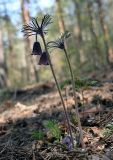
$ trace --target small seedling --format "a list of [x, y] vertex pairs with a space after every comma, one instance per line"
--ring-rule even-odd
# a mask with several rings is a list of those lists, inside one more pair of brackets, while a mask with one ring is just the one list
[[47, 121], [44, 125], [50, 132], [50, 134], [58, 141], [60, 141], [61, 135], [61, 131], [58, 124], [55, 120], [51, 120]]
[[35, 131], [32, 133], [32, 137], [37, 140], [42, 140], [43, 141], [45, 136], [44, 132], [40, 131]]
[[[99, 83], [98, 82], [97, 80], [93, 80], [84, 78], [75, 78], [75, 86], [77, 91], [78, 89], [78, 91], [82, 88], [87, 89], [91, 87], [95, 86]], [[61, 89], [64, 89], [66, 86], [71, 84], [71, 80], [69, 79], [67, 79], [62, 82], [60, 84]]]
[[64, 81], [60, 83], [60, 88], [63, 90], [66, 86], [71, 84], [71, 80], [66, 80], [68, 79], [64, 80]]
[[75, 81], [75, 86], [77, 90], [81, 89], [86, 90], [84, 89], [89, 89], [90, 87], [95, 86], [97, 85], [98, 81], [84, 78], [76, 78]]
[[104, 137], [107, 137], [113, 134], [113, 123], [111, 123], [107, 125], [103, 133]]

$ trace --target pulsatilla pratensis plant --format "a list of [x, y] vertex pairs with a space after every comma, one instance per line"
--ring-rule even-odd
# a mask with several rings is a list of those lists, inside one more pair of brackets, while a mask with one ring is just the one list
[[[56, 85], [60, 96], [64, 111], [66, 120], [67, 121], [69, 133], [71, 137], [73, 147], [74, 147], [73, 136], [72, 137], [72, 132], [70, 124], [70, 122], [68, 114], [63, 98], [59, 84], [57, 80], [56, 75], [54, 71], [53, 65], [52, 64], [50, 55], [48, 49], [46, 41], [45, 36], [48, 32], [47, 27], [52, 23], [52, 19], [50, 15], [44, 15], [44, 17], [42, 19], [40, 24], [39, 25], [38, 18], [31, 18], [31, 22], [28, 24], [23, 25], [22, 31], [24, 34], [24, 36], [28, 37], [34, 35], [35, 35], [36, 39], [36, 41], [34, 42], [32, 54], [35, 55], [40, 55], [40, 59], [38, 63], [40, 65], [49, 65], [51, 69]], [[40, 42], [37, 41], [37, 36], [40, 36], [44, 45], [45, 51], [44, 49], [43, 53], [40, 45]]]
[[66, 31], [62, 34], [61, 34], [60, 38], [56, 39], [58, 40], [48, 42], [48, 47], [51, 48], [58, 48], [64, 51], [68, 65], [70, 71], [71, 79], [72, 86], [73, 90], [73, 93], [75, 104], [76, 117], [78, 122], [78, 126], [80, 131], [80, 142], [82, 146], [82, 148], [85, 148], [85, 145], [83, 139], [83, 132], [82, 128], [79, 114], [78, 110], [78, 106], [76, 92], [76, 88], [75, 84], [76, 84], [74, 77], [73, 71], [71, 65], [67, 51], [66, 44], [66, 39], [70, 37], [70, 33], [67, 31]]

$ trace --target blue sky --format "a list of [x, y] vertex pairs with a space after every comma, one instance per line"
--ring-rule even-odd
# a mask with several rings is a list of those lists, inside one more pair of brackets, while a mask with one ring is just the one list
[[[0, 0], [0, 15], [2, 13], [3, 15], [5, 8], [6, 7], [8, 14], [11, 18], [13, 23], [18, 23], [19, 20], [20, 10], [21, 12], [20, 8], [20, 0]], [[38, 9], [40, 10], [38, 11], [43, 10], [46, 8], [47, 8], [51, 7], [54, 3], [55, 0], [34, 0], [35, 2], [36, 3], [30, 3], [33, 4], [29, 6], [29, 8], [31, 12], [31, 16], [35, 16], [35, 13], [36, 15]], [[6, 5], [2, 5], [1, 3], [3, 2], [7, 2], [7, 3]], [[30, 1], [32, 2], [32, 0]]]
[[50, 7], [52, 4], [53, 6], [54, 0], [40, 0], [39, 2], [39, 6], [40, 4], [41, 8], [46, 7]]

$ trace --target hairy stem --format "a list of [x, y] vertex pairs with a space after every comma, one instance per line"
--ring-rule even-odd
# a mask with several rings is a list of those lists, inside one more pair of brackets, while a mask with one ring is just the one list
[[76, 90], [74, 77], [73, 73], [69, 59], [66, 48], [64, 48], [64, 50], [66, 57], [70, 72], [71, 76], [72, 85], [73, 87], [72, 86], [73, 90], [73, 93], [75, 104], [76, 118], [77, 116], [78, 125], [80, 132], [80, 142], [82, 146], [82, 148], [85, 148], [85, 145], [83, 139], [83, 132], [81, 124], [80, 117], [78, 110], [78, 106], [77, 99]]
[[36, 43], [37, 41], [37, 32], [36, 34]]
[[66, 107], [62, 96], [60, 87], [55, 74], [52, 64], [51, 60], [47, 47], [45, 40], [44, 34], [43, 36], [42, 34], [42, 39], [44, 44], [45, 50], [47, 53], [48, 59], [52, 73], [57, 87], [61, 100], [63, 107], [64, 111], [68, 126], [69, 131], [72, 141], [73, 149], [74, 147], [74, 143], [73, 138], [72, 131], [69, 119]]

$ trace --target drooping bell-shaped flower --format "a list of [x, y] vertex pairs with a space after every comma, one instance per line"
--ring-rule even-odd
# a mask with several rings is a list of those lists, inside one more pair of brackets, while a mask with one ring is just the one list
[[47, 58], [47, 53], [45, 52], [43, 52], [39, 60], [39, 63], [37, 64], [42, 65], [49, 65], [48, 56]]
[[42, 50], [39, 42], [34, 42], [33, 46], [32, 55], [42, 55]]

